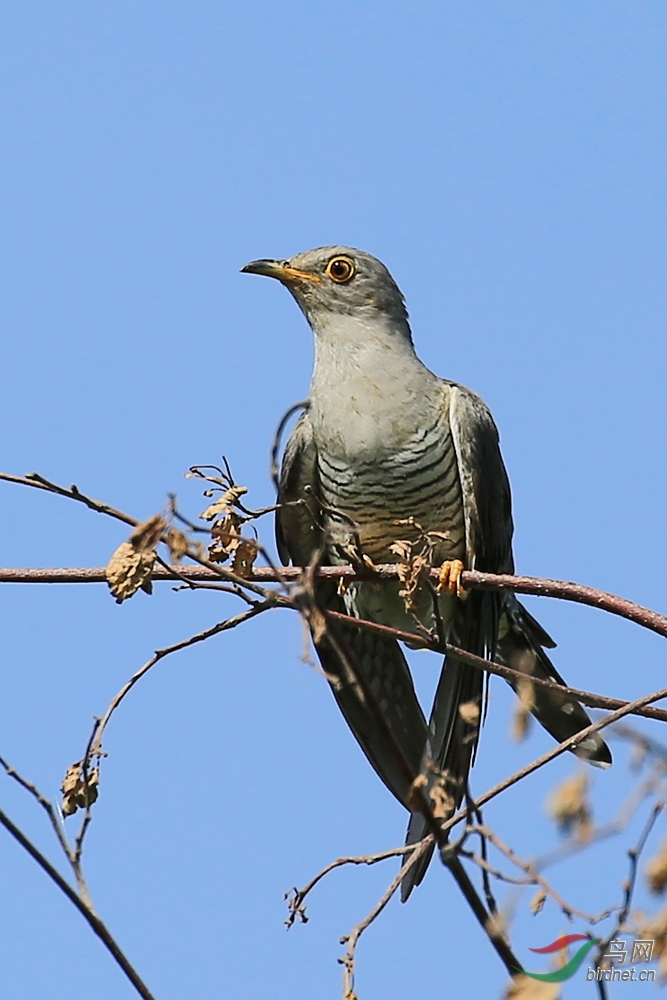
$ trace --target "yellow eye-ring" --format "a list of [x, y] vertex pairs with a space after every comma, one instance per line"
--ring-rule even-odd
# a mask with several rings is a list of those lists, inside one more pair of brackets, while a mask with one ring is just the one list
[[334, 281], [338, 283], [344, 283], [349, 281], [355, 275], [355, 266], [353, 261], [349, 258], [345, 256], [338, 256], [331, 259], [328, 264], [326, 270], [326, 274]]

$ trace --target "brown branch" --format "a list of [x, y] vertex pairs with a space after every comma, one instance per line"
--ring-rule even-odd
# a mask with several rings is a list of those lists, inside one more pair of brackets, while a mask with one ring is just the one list
[[[475, 800], [475, 805], [479, 807], [485, 804], [568, 750], [571, 750], [594, 733], [598, 732], [620, 719], [631, 713], [636, 709], [657, 700], [667, 697], [667, 687], [639, 698], [603, 717], [517, 771], [494, 786]], [[470, 807], [466, 807], [441, 824], [440, 830], [444, 833], [463, 820], [467, 818], [470, 812]]]
[[94, 909], [85, 878], [81, 866], [81, 853], [78, 847], [78, 838], [74, 850], [70, 845], [52, 802], [46, 798], [36, 785], [26, 779], [1, 756], [0, 763], [7, 775], [14, 780], [32, 796], [45, 811], [57, 840], [71, 867], [74, 874], [81, 899], [92, 913]]
[[274, 602], [271, 600], [257, 604], [243, 612], [185, 639], [166, 647], [156, 650], [153, 656], [140, 668], [132, 676], [121, 688], [113, 698], [103, 716], [96, 719], [83, 760], [86, 765], [95, 757], [102, 756], [102, 737], [108, 723], [114, 713], [128, 693], [145, 674], [162, 659], [176, 652], [204, 641], [222, 632], [230, 630], [251, 619], [274, 606]]
[[[375, 632], [408, 643], [414, 648], [428, 649], [446, 654], [470, 665], [502, 677], [511, 683], [525, 682], [527, 675], [494, 661], [488, 660], [451, 645], [429, 640], [415, 634], [333, 611], [327, 611], [327, 617], [354, 625], [359, 628]], [[591, 707], [614, 709], [625, 707], [629, 702], [574, 688], [530, 675], [530, 683], [570, 695], [575, 699]], [[642, 707], [630, 713], [661, 721], [667, 721], [667, 710]]]
[[[526, 679], [525, 675], [502, 664], [484, 659], [457, 647], [387, 626], [355, 618], [336, 612], [327, 612], [327, 616], [407, 643], [416, 648], [423, 648], [445, 653], [471, 665], [502, 677], [512, 684]], [[105, 570], [101, 568], [87, 569], [0, 569], [0, 582], [30, 582], [73, 583], [106, 582]], [[614, 710], [625, 707], [628, 702], [531, 676], [531, 683], [563, 693], [590, 707]], [[188, 566], [179, 566], [164, 570], [156, 570], [151, 577], [155, 580], [182, 580], [186, 582], [208, 581], [223, 574]], [[250, 579], [265, 582], [297, 580], [301, 571], [298, 567], [286, 567], [276, 570], [270, 567], [256, 567]], [[316, 575], [328, 578], [360, 579], [360, 575], [348, 567], [320, 567]], [[667, 710], [650, 707], [641, 707], [630, 713], [662, 722], [667, 722]], [[210, 585], [210, 589], [219, 589], [249, 599], [236, 589], [250, 582], [229, 574], [235, 583], [232, 588]], [[622, 613], [615, 607], [605, 606], [602, 597], [627, 604], [623, 599], [593, 591], [601, 596], [595, 605], [615, 614]], [[657, 620], [663, 617], [638, 605], [630, 605], [636, 612], [636, 619], [652, 616]], [[643, 621], [644, 626], [662, 635], [660, 621]], [[276, 604], [288, 607], [293, 606], [289, 599], [273, 594]], [[518, 577], [499, 577], [503, 582], [529, 579]], [[379, 567], [384, 572], [395, 574], [395, 567]], [[580, 587], [575, 584], [559, 583], [561, 588]], [[548, 595], [568, 599], [565, 592]], [[555, 586], [555, 581], [535, 581], [547, 583]], [[273, 593], [261, 590], [262, 596]], [[480, 574], [490, 579], [492, 574]]]
[[[495, 590], [509, 590], [517, 593], [556, 598], [601, 609], [622, 617], [667, 638], [667, 617], [621, 597], [576, 583], [523, 576], [464, 571], [461, 577], [463, 586]], [[105, 568], [56, 568], [52, 569], [2, 568], [0, 572], [0, 582], [28, 583], [32, 582], [73, 583], [106, 582]], [[375, 567], [372, 573], [361, 575], [352, 567], [320, 567], [317, 573], [320, 577], [353, 581], [363, 579], [393, 579], [398, 575], [394, 564], [383, 564]], [[209, 571], [187, 566], [174, 567], [171, 571], [155, 570], [153, 580], [188, 579], [206, 581], [213, 575], [221, 575], [222, 567], [212, 565], [205, 560], [196, 560]], [[301, 567], [256, 567], [246, 582], [271, 583], [299, 579], [302, 573]], [[104, 512], [132, 524], [137, 522], [113, 508], [107, 508]], [[430, 578], [437, 581], [439, 570], [434, 567]], [[96, 501], [91, 501], [86, 505], [97, 504], [92, 509], [98, 510], [104, 507]], [[87, 500], [78, 492], [73, 498]], [[66, 491], [58, 490], [60, 495], [71, 495]], [[9, 478], [4, 474], [0, 474], [0, 479]], [[28, 480], [27, 485], [36, 485]]]
[[347, 943], [346, 954], [339, 960], [344, 967], [343, 980], [343, 1000], [357, 1000], [356, 994], [354, 990], [354, 976], [357, 945], [362, 934], [381, 913], [398, 889], [406, 875], [428, 847], [430, 842], [430, 838], [426, 838], [418, 843], [384, 893], [367, 916], [354, 927], [349, 936], [341, 939], [341, 943]]
[[618, 935], [627, 920], [630, 910], [638, 873], [638, 862], [655, 823], [664, 806], [663, 802], [656, 802], [646, 822], [635, 847], [628, 850], [629, 868], [629, 875], [623, 886], [623, 901], [619, 909], [619, 914], [615, 926], [606, 938], [599, 944], [597, 965], [601, 965], [605, 954], [611, 941]]
[[1, 809], [0, 812], [0, 822], [10, 834], [37, 863], [78, 910], [118, 964], [143, 1000], [156, 1000], [138, 974], [104, 924], [92, 909], [75, 891], [57, 870]]
[[[292, 927], [297, 917], [304, 923], [308, 921], [305, 911], [304, 901], [317, 884], [332, 871], [339, 867], [347, 865], [364, 865], [371, 866], [392, 857], [400, 857], [411, 853], [416, 849], [414, 845], [407, 845], [370, 855], [341, 857], [330, 863], [317, 873], [302, 889], [292, 888], [284, 897], [288, 902], [289, 915], [285, 923], [288, 929]], [[431, 843], [432, 838], [428, 837], [427, 844]]]

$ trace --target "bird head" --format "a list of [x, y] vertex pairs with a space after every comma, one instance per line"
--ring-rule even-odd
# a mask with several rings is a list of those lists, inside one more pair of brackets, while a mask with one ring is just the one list
[[343, 246], [329, 246], [306, 251], [286, 260], [263, 259], [250, 262], [242, 268], [242, 272], [274, 277], [287, 287], [299, 305], [314, 330], [330, 324], [338, 316], [354, 316], [366, 324], [379, 320], [404, 330], [410, 336], [403, 296], [388, 270], [378, 259], [363, 251]]

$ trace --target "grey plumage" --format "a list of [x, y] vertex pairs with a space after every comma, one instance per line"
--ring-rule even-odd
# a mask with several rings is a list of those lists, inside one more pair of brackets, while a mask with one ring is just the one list
[[[282, 561], [305, 566], [321, 548], [324, 562], [344, 564], [355, 538], [374, 563], [397, 561], [390, 545], [397, 539], [416, 541], [426, 533], [432, 541], [434, 563], [459, 559], [466, 568], [513, 573], [511, 497], [494, 421], [484, 402], [471, 390], [433, 375], [416, 356], [402, 294], [382, 263], [367, 253], [346, 247], [324, 247], [284, 261], [261, 260], [245, 266], [244, 271], [276, 277], [288, 287], [307, 318], [315, 337], [315, 362], [308, 407], [299, 420], [285, 449], [280, 482], [280, 502], [305, 501], [302, 505], [283, 506], [277, 514], [277, 542]], [[482, 671], [446, 658], [427, 725], [416, 696], [407, 662], [397, 642], [352, 626], [336, 624], [315, 637], [317, 651], [343, 714], [378, 775], [409, 810], [412, 779], [423, 774], [431, 797], [444, 794], [450, 811], [461, 803], [477, 741], [484, 686]], [[543, 650], [555, 644], [512, 594], [472, 590], [463, 601], [452, 590], [443, 592], [435, 609], [431, 595], [422, 592], [410, 614], [395, 581], [354, 583], [342, 598], [330, 583], [317, 583], [316, 597], [321, 606], [413, 632], [417, 626], [414, 615], [429, 629], [438, 621], [452, 643], [488, 659], [494, 658], [526, 674], [563, 682]], [[532, 712], [560, 743], [590, 723], [582, 706], [535, 687]], [[596, 735], [577, 748], [577, 754], [605, 767], [612, 761], [605, 743]], [[427, 830], [421, 813], [414, 812], [408, 827], [408, 843], [418, 842]], [[429, 860], [428, 855], [415, 866], [403, 886], [404, 899], [423, 876]], [[369, 707], [369, 697], [381, 710], [381, 720]]]

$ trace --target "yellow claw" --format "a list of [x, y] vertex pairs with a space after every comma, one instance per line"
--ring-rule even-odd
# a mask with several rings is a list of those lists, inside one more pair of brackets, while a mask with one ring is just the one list
[[452, 596], [455, 592], [459, 599], [466, 599], [467, 593], [462, 586], [461, 579], [461, 575], [465, 568], [461, 560], [456, 559], [443, 562], [439, 572], [438, 593], [445, 591], [448, 595]]

